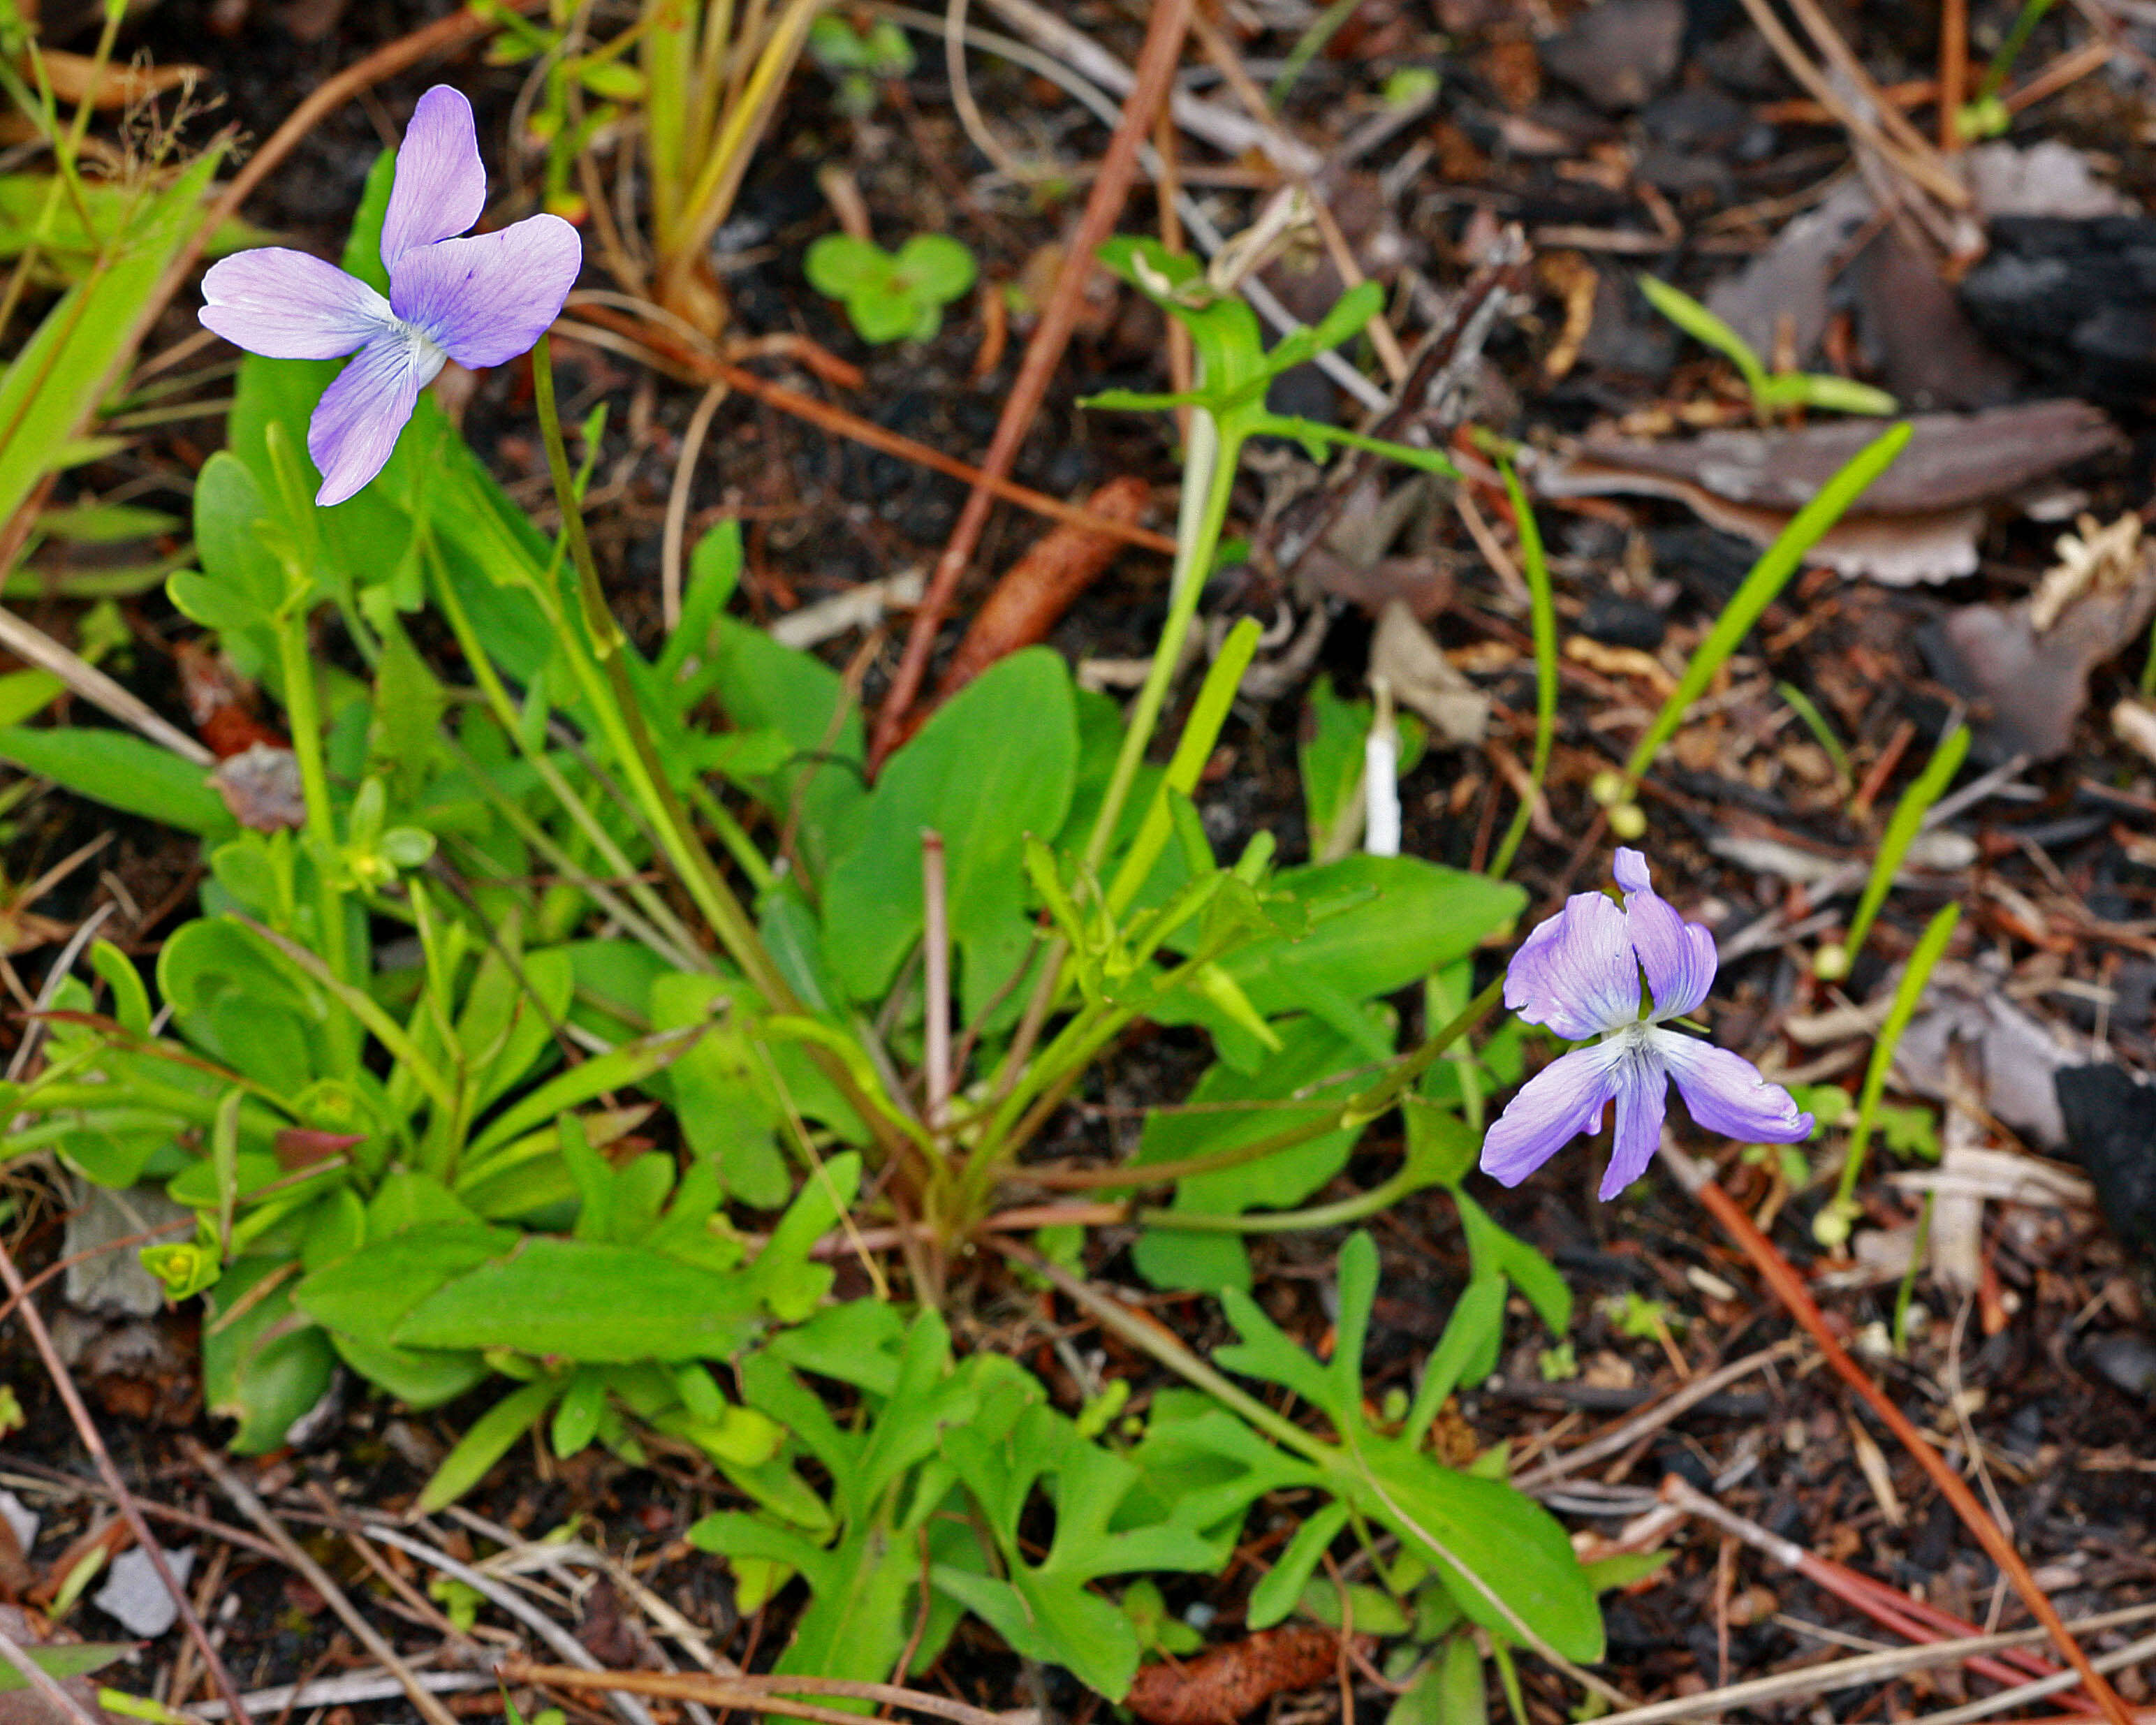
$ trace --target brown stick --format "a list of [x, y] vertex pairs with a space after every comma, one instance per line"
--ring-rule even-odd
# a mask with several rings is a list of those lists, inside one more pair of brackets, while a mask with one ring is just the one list
[[1938, 61], [1938, 136], [1939, 150], [1950, 153], [1958, 150], [1963, 141], [1959, 134], [1958, 110], [1965, 97], [1968, 70], [1968, 0], [1942, 0]]
[[635, 1671], [588, 1671], [577, 1667], [540, 1665], [514, 1655], [501, 1664], [499, 1673], [505, 1681], [569, 1689], [598, 1690], [700, 1702], [716, 1706], [745, 1707], [823, 1721], [857, 1720], [858, 1715], [781, 1701], [784, 1696], [813, 1694], [877, 1702], [952, 1721], [955, 1725], [1000, 1725], [999, 1715], [940, 1695], [889, 1684], [808, 1676], [745, 1675], [732, 1676], [688, 1673]]
[[26, 1299], [23, 1279], [4, 1242], [0, 1240], [0, 1281], [16, 1299], [20, 1317], [85, 1447], [90, 1451], [106, 1489], [172, 1600], [180, 1620], [235, 1722], [247, 1717], [240, 1693], [131, 1493], [128, 1491], [55, 1346], [34, 1301]]
[[[1028, 347], [982, 468], [998, 479], [1007, 475], [1075, 327], [1084, 281], [1095, 265], [1095, 254], [1118, 219], [1137, 167], [1138, 151], [1167, 95], [1189, 23], [1194, 0], [1158, 0], [1150, 14], [1132, 90], [1106, 151], [1054, 291]], [[892, 685], [878, 713], [869, 754], [868, 768], [872, 774], [899, 741], [906, 715], [923, 685], [937, 634], [985, 526], [993, 494], [978, 483], [969, 495], [916, 611]]]
[[239, 1510], [277, 1548], [284, 1562], [311, 1585], [360, 1643], [402, 1685], [413, 1705], [429, 1725], [459, 1725], [443, 1702], [424, 1688], [391, 1644], [358, 1610], [339, 1585], [293, 1538], [249, 1486], [203, 1445], [183, 1436], [182, 1445], [196, 1466], [210, 1476]]
[[[1122, 547], [1121, 540], [1083, 526], [1065, 522], [1032, 545], [1004, 573], [974, 617], [940, 679], [935, 696], [939, 702], [948, 698], [1001, 658], [1045, 639], [1075, 599], [1104, 572]], [[1086, 511], [1110, 521], [1135, 526], [1150, 500], [1150, 487], [1139, 477], [1127, 475], [1108, 481], [1086, 500]]]
[[2082, 1680], [2083, 1685], [2112, 1725], [2133, 1725], [2133, 1716], [2117, 1692], [2093, 1666], [2008, 1538], [1957, 1473], [1887, 1394], [1840, 1345], [1796, 1271], [1730, 1195], [1710, 1177], [1685, 1181], [1732, 1241], [1745, 1251], [1785, 1308], [1796, 1318], [1834, 1369], [1881, 1419], [1935, 1484]]
[[[696, 381], [724, 382], [824, 430], [978, 486], [1033, 512], [1172, 557], [1175, 548], [1173, 538], [1101, 516], [983, 470], [840, 408], [774, 382], [742, 367], [700, 352], [656, 326], [588, 303], [576, 308], [578, 317], [605, 331], [627, 336], [653, 356]], [[572, 340], [578, 335], [574, 323], [565, 320], [557, 327]]]

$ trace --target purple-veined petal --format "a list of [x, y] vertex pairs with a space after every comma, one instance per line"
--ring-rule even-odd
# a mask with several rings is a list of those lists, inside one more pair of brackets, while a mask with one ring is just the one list
[[324, 477], [316, 501], [324, 507], [346, 501], [374, 478], [388, 459], [400, 433], [412, 414], [418, 391], [439, 372], [446, 358], [441, 351], [412, 331], [398, 329], [371, 341], [327, 388], [311, 418], [308, 453]]
[[582, 264], [581, 239], [573, 226], [557, 217], [542, 213], [495, 233], [444, 241], [407, 252], [393, 270], [391, 302], [399, 316], [421, 330], [460, 364], [475, 368], [498, 365], [529, 350], [558, 314]]
[[1578, 1134], [1598, 1129], [1601, 1111], [1615, 1087], [1615, 1068], [1625, 1053], [1621, 1044], [1605, 1043], [1570, 1052], [1553, 1063], [1525, 1085], [1486, 1135], [1480, 1163], [1482, 1170], [1507, 1186], [1516, 1185]]
[[1667, 1078], [1661, 1061], [1651, 1046], [1632, 1050], [1615, 1070], [1615, 1106], [1611, 1156], [1598, 1194], [1603, 1202], [1611, 1201], [1645, 1173], [1659, 1144], [1666, 1107]]
[[1809, 1137], [1814, 1123], [1811, 1114], [1800, 1111], [1786, 1089], [1768, 1081], [1750, 1062], [1734, 1053], [1674, 1031], [1657, 1029], [1650, 1033], [1652, 1045], [1666, 1065], [1695, 1123], [1703, 1129], [1744, 1142], [1797, 1142]]
[[352, 352], [388, 327], [393, 315], [388, 303], [370, 286], [322, 259], [286, 248], [261, 248], [236, 254], [214, 264], [203, 278], [204, 305], [198, 316], [203, 325], [246, 351], [273, 358], [329, 359]]
[[1657, 1020], [1683, 1016], [1697, 1009], [1707, 997], [1719, 964], [1712, 933], [1702, 926], [1686, 922], [1651, 889], [1645, 858], [1636, 850], [1620, 850], [1614, 871], [1625, 892], [1628, 936], [1645, 976], [1654, 1003], [1653, 1015]]
[[1526, 1023], [1543, 1024], [1567, 1040], [1580, 1040], [1638, 1020], [1640, 1002], [1639, 968], [1627, 931], [1625, 911], [1604, 894], [1573, 895], [1561, 912], [1536, 927], [1516, 952], [1507, 971], [1505, 1003]]
[[477, 222], [485, 203], [485, 181], [470, 103], [460, 92], [447, 85], [435, 85], [421, 96], [397, 156], [393, 185], [382, 228], [380, 254], [384, 268], [393, 273], [399, 260], [408, 250], [465, 233]]

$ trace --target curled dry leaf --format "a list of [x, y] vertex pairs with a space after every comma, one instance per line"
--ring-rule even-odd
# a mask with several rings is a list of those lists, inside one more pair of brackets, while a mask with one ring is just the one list
[[[1044, 639], [1075, 600], [1103, 573], [1123, 547], [1122, 542], [1066, 522], [1055, 527], [1039, 540], [1007, 570], [976, 615], [947, 668], [936, 693], [938, 701], [947, 699], [1000, 658]], [[1084, 506], [1093, 513], [1132, 526], [1138, 525], [1149, 503], [1150, 488], [1143, 480], [1127, 475], [1108, 481], [1094, 492]]]
[[87, 96], [95, 109], [110, 110], [140, 104], [185, 85], [190, 85], [208, 78], [206, 69], [193, 64], [140, 65], [107, 63], [100, 67], [93, 57], [47, 48], [42, 54], [44, 71], [59, 101], [77, 104]]
[[[1943, 580], [1974, 572], [1985, 508], [2082, 459], [2123, 446], [2119, 434], [2099, 408], [2063, 399], [1968, 413], [1923, 414], [1909, 419], [1913, 435], [1902, 454], [1810, 553], [1815, 562], [1895, 585]], [[1590, 436], [1564, 459], [1538, 464], [1534, 483], [1546, 497], [1573, 497], [1620, 494], [1666, 496], [1682, 501], [1710, 524], [1764, 545], [1777, 536], [1794, 513], [1884, 428], [1876, 421], [1840, 421], [1792, 430], [1728, 430], [1681, 441], [1645, 442]]]
[[1382, 678], [1399, 704], [1426, 719], [1440, 741], [1457, 746], [1479, 746], [1488, 730], [1490, 698], [1473, 687], [1452, 664], [1405, 603], [1395, 598], [1385, 606], [1372, 644], [1368, 675], [1373, 684]]
[[[2134, 552], [2130, 566], [2092, 555], [2082, 568], [2062, 563], [2030, 598], [2010, 606], [1980, 604], [1961, 607], [1922, 635], [1922, 641], [1942, 681], [1970, 700], [1978, 752], [1994, 760], [2018, 754], [2044, 761], [2068, 752], [2084, 706], [2090, 671], [2138, 639], [2156, 603], [2156, 557], [2144, 549]], [[2079, 594], [2060, 603], [2056, 595], [2077, 587]]]
[[228, 759], [259, 744], [278, 748], [286, 747], [285, 739], [255, 716], [259, 692], [253, 683], [236, 672], [220, 650], [201, 641], [182, 640], [175, 648], [175, 660], [183, 699], [201, 739], [220, 760]]
[[1340, 1637], [1332, 1629], [1294, 1625], [1255, 1632], [1241, 1640], [1213, 1648], [1189, 1661], [1150, 1665], [1141, 1669], [1123, 1705], [1146, 1725], [1232, 1725], [1275, 1697], [1322, 1684], [1336, 1672], [1340, 1656]]

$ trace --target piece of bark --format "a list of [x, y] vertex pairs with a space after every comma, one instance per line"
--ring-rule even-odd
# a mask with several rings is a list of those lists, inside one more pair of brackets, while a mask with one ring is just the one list
[[1233, 1725], [1277, 1695], [1316, 1686], [1334, 1676], [1340, 1656], [1340, 1636], [1330, 1628], [1296, 1625], [1259, 1631], [1239, 1641], [1214, 1647], [1190, 1660], [1142, 1667], [1123, 1705], [1146, 1725]]
[[[1074, 602], [1105, 571], [1125, 546], [1119, 540], [1068, 523], [1060, 525], [1036, 542], [1005, 572], [977, 614], [946, 668], [936, 691], [939, 705], [1004, 656], [1044, 639]], [[1093, 513], [1132, 526], [1138, 525], [1150, 501], [1150, 486], [1137, 475], [1124, 475], [1109, 481], [1094, 492], [1084, 506]]]
[[[1893, 584], [1942, 581], [1974, 572], [1985, 508], [2082, 459], [2123, 447], [2121, 436], [2102, 411], [2082, 401], [2060, 400], [1970, 413], [1914, 415], [1909, 445], [1808, 554], [1811, 562]], [[1763, 545], [1770, 542], [1840, 469], [1887, 429], [1876, 419], [1820, 423], [1795, 430], [1720, 431], [1694, 439], [1655, 442], [1589, 438], [1564, 459], [1538, 464], [1533, 483], [1543, 495], [1659, 495], [1683, 501], [1711, 524]]]

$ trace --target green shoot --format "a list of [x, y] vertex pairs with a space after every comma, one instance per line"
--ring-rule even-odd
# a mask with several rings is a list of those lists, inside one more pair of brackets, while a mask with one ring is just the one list
[[1805, 555], [1905, 448], [1912, 431], [1906, 423], [1889, 429], [1851, 459], [1789, 522], [1752, 568], [1707, 637], [1696, 649], [1676, 688], [1628, 759], [1621, 776], [1611, 773], [1597, 788], [1599, 798], [1614, 809], [1630, 804], [1640, 781], [1720, 670], [1803, 562]]
[[1815, 973], [1826, 981], [1845, 978], [1932, 805], [1941, 797], [1967, 756], [1971, 732], [1964, 726], [1958, 727], [1942, 741], [1922, 773], [1904, 793], [1889, 821], [1870, 875], [1843, 944], [1823, 946], [1815, 957]]
[[1517, 522], [1520, 561], [1531, 594], [1531, 617], [1537, 675], [1537, 730], [1531, 772], [1532, 794], [1521, 802], [1489, 870], [1500, 879], [1508, 874], [1532, 817], [1535, 799], [1539, 796], [1546, 778], [1553, 747], [1558, 685], [1557, 629], [1551, 580], [1543, 545], [1532, 507], [1511, 464], [1501, 461], [1501, 469]]
[[2035, 28], [2054, 5], [2056, 0], [2025, 0], [2011, 28], [1988, 64], [1974, 97], [1956, 111], [1956, 131], [1964, 140], [1989, 139], [2003, 135], [2010, 126], [2012, 116], [2001, 96], [2006, 79]]
[[1755, 352], [1732, 326], [1702, 304], [1650, 275], [1639, 277], [1640, 288], [1654, 308], [1691, 337], [1727, 357], [1738, 368], [1753, 399], [1755, 413], [1763, 422], [1773, 411], [1792, 408], [1809, 408], [1852, 414], [1887, 415], [1897, 411], [1896, 398], [1883, 391], [1834, 374], [1769, 372]]
[[1856, 786], [1849, 756], [1827, 719], [1807, 694], [1795, 685], [1785, 680], [1777, 682], [1776, 691], [1803, 722], [1829, 758], [1844, 797], [1851, 796]]
[[977, 268], [972, 252], [959, 241], [942, 234], [920, 234], [907, 240], [896, 254], [889, 253], [869, 241], [837, 234], [823, 235], [808, 248], [804, 266], [809, 282], [819, 293], [844, 302], [855, 331], [869, 343], [932, 339], [942, 326], [943, 306], [965, 295], [976, 280]]
[[1919, 939], [1899, 983], [1887, 1016], [1877, 1036], [1860, 1096], [1856, 1117], [1835, 1198], [1814, 1220], [1814, 1235], [1820, 1245], [1831, 1250], [1846, 1244], [1857, 1209], [1854, 1195], [1883, 1092], [1898, 1045], [1922, 999], [1931, 973], [1944, 952], [1959, 918], [1960, 906], [1950, 902], [1936, 913]]

